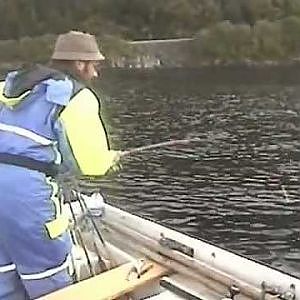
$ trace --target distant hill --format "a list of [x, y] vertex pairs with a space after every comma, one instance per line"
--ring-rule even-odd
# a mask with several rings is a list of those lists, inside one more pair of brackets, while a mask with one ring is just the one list
[[[10, 56], [15, 60], [27, 58], [31, 59], [33, 49], [38, 57], [44, 58], [44, 48], [49, 52], [47, 38], [72, 29], [86, 31], [97, 35], [104, 43], [104, 47], [112, 58], [131, 54], [123, 43], [117, 42], [124, 40], [142, 40], [188, 38], [196, 39], [191, 45], [189, 55], [193, 64], [204, 61], [210, 63], [220, 62], [245, 61], [287, 60], [296, 58], [300, 56], [300, 0], [130, 0], [1, 0], [0, 5], [0, 39], [9, 41], [0, 44], [0, 61], [8, 61]], [[13, 49], [12, 53], [8, 53], [8, 49]], [[29, 45], [33, 40], [34, 46]], [[15, 44], [12, 40], [19, 40]]]
[[300, 0], [162, 0], [53, 0], [49, 1], [43, 0], [1, 0], [0, 5], [0, 39], [14, 39], [26, 36], [35, 36], [66, 31], [70, 29], [79, 29], [88, 31], [99, 35], [104, 34], [113, 34], [128, 39], [143, 39], [189, 37], [203, 29], [220, 22], [227, 20], [234, 24], [248, 24], [253, 26], [258, 20], [277, 21], [290, 16], [300, 16]]

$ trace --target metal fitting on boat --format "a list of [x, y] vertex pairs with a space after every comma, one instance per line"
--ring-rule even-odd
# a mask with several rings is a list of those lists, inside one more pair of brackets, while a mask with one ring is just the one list
[[194, 255], [194, 249], [190, 247], [172, 239], [165, 237], [163, 233], [160, 234], [161, 237], [159, 241], [159, 244], [164, 247], [169, 249], [178, 251], [188, 256], [193, 257]]
[[234, 284], [230, 286], [229, 289], [229, 295], [222, 299], [223, 300], [228, 300], [232, 299], [234, 300], [235, 296], [237, 296], [240, 292], [240, 290], [238, 286]]
[[286, 292], [281, 292], [279, 287], [275, 287], [269, 286], [265, 283], [267, 282], [262, 282], [261, 286], [262, 288], [261, 296], [261, 300], [263, 300], [265, 299], [267, 294], [271, 295], [277, 298], [277, 299], [290, 300], [295, 300], [296, 298], [295, 285], [293, 284], [291, 284], [289, 290], [285, 291]]
[[295, 286], [296, 285], [292, 284], [290, 285], [290, 289], [287, 291], [281, 294], [279, 298], [285, 300], [295, 300], [296, 298], [295, 290]]
[[132, 275], [134, 275], [135, 279], [139, 279], [139, 278], [153, 267], [153, 264], [152, 264], [148, 262], [144, 259], [140, 259], [138, 260], [133, 262], [133, 264], [128, 273], [126, 277], [126, 278], [129, 282], [132, 278]]
[[269, 286], [264, 280], [261, 284], [261, 293], [260, 300], [265, 300], [267, 294], [274, 296], [278, 298], [279, 298], [280, 294], [279, 292], [279, 288], [277, 287]]

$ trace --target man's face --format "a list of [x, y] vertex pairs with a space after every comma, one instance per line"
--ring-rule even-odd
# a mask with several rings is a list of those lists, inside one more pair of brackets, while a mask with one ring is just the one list
[[96, 67], [98, 66], [98, 62], [94, 61], [77, 61], [76, 64], [76, 68], [78, 72], [78, 75], [85, 81], [90, 81], [94, 78], [97, 78], [99, 75]]

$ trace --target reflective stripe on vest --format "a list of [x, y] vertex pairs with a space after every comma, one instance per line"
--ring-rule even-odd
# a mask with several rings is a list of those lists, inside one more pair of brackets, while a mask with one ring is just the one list
[[48, 139], [33, 132], [29, 130], [16, 126], [9, 125], [1, 123], [0, 124], [0, 130], [7, 132], [13, 133], [26, 138], [30, 139], [35, 142], [41, 145], [48, 146], [53, 145], [57, 142]]
[[59, 188], [57, 183], [51, 178], [46, 178], [46, 180], [47, 184], [51, 187], [52, 191], [50, 198], [50, 199], [53, 203], [54, 209], [54, 220], [46, 222], [45, 225], [47, 231], [49, 236], [52, 240], [57, 238], [65, 232], [66, 232], [69, 227], [70, 223], [70, 221], [67, 215], [63, 214], [62, 209], [62, 204], [63, 200], [62, 197], [59, 192]]
[[49, 269], [46, 271], [37, 273], [29, 274], [19, 274], [22, 280], [37, 280], [47, 278], [52, 276], [68, 268], [71, 264], [71, 257], [69, 254], [66, 259], [60, 266], [50, 269]]
[[1, 266], [0, 269], [0, 273], [4, 273], [12, 271], [14, 271], [16, 268], [15, 264], [8, 264], [10, 265]]

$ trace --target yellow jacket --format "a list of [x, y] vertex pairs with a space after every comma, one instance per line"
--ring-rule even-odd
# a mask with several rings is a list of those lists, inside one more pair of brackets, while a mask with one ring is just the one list
[[108, 140], [104, 125], [99, 114], [99, 105], [98, 100], [92, 91], [87, 88], [85, 88], [72, 98], [70, 102], [63, 111], [60, 116], [60, 120], [62, 121], [72, 152], [83, 175], [104, 175], [113, 164], [118, 152], [109, 149]]

